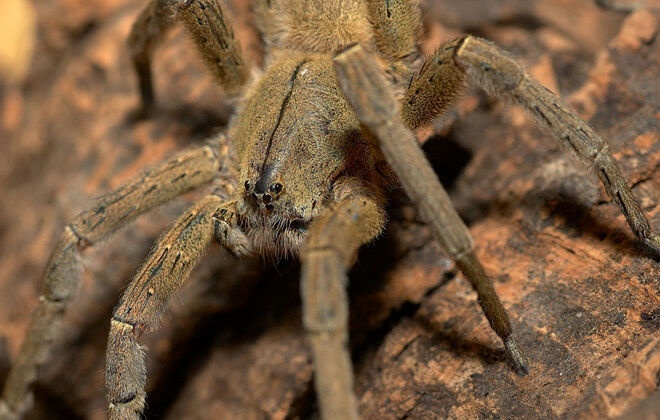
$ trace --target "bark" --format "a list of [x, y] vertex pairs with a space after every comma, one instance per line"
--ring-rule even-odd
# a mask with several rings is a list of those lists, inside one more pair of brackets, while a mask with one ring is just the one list
[[[520, 109], [502, 104], [471, 88], [448, 117], [419, 133], [428, 155], [474, 237], [477, 251], [513, 321], [514, 333], [531, 362], [531, 374], [519, 378], [506, 362], [501, 342], [488, 327], [471, 288], [439, 248], [405, 196], [394, 190], [389, 207], [390, 224], [380, 239], [363, 250], [351, 275], [351, 340], [359, 404], [363, 418], [617, 417], [635, 409], [642, 414], [658, 397], [660, 362], [660, 263], [638, 243], [596, 178], [569, 158], [564, 149], [536, 129]], [[201, 142], [224, 127], [233, 109], [181, 31], [176, 29], [158, 51], [154, 64], [158, 110], [152, 118], [136, 123], [129, 119], [139, 100], [125, 42], [132, 21], [145, 3], [123, 0], [35, 2], [39, 31], [31, 69], [23, 85], [5, 83], [0, 93], [0, 321], [0, 385], [17, 352], [39, 294], [41, 275], [49, 254], [66, 222], [98, 196], [181, 148]], [[297, 262], [239, 262], [213, 247], [172, 305], [160, 329], [139, 339], [148, 349], [147, 418], [315, 418], [316, 412], [310, 353], [302, 330]], [[514, 53], [536, 78], [564, 97], [605, 137], [656, 230], [660, 227], [660, 15], [644, 9], [628, 15], [606, 11], [585, 0], [426, 2], [424, 51], [429, 52], [442, 41], [467, 31], [491, 39]], [[84, 252], [83, 288], [66, 317], [66, 331], [35, 387], [35, 406], [30, 418], [104, 418], [103, 359], [111, 310], [157, 236], [191, 201], [202, 196], [203, 191], [189, 194], [146, 216], [99, 247]], [[259, 41], [246, 5], [237, 1], [229, 3], [238, 23], [237, 39], [256, 62], [260, 59]]]

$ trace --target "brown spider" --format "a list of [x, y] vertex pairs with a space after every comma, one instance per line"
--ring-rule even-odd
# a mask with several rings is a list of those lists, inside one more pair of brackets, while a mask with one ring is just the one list
[[[347, 340], [346, 272], [360, 247], [377, 236], [385, 224], [385, 191], [400, 182], [432, 229], [433, 234], [475, 288], [481, 306], [493, 330], [500, 336], [515, 368], [522, 375], [528, 371], [527, 363], [512, 336], [508, 317], [473, 250], [472, 238], [420, 150], [412, 131], [441, 116], [469, 79], [495, 96], [512, 99], [530, 112], [541, 126], [586, 165], [593, 168], [639, 238], [660, 254], [660, 238], [653, 232], [604, 141], [559, 98], [528, 75], [514, 59], [488, 41], [469, 36], [447, 42], [430, 57], [422, 58], [416, 46], [421, 24], [414, 0], [264, 1], [256, 7], [269, 48], [268, 64], [261, 73], [248, 69], [228, 21], [216, 0], [152, 0], [133, 27], [130, 43], [139, 79], [144, 113], [154, 104], [149, 60], [154, 47], [174, 20], [182, 21], [208, 65], [226, 91], [239, 94], [239, 108], [226, 133], [204, 146], [180, 153], [99, 200], [68, 224], [46, 268], [42, 297], [19, 356], [7, 382], [0, 404], [0, 419], [20, 417], [29, 405], [29, 385], [34, 381], [38, 364], [44, 361], [67, 302], [78, 288], [81, 268], [78, 262], [80, 251], [99, 242], [142, 213], [186, 191], [214, 181], [217, 186], [212, 193], [195, 204], [162, 237], [122, 297], [111, 321], [106, 361], [106, 383], [110, 418], [138, 418], [144, 408], [146, 377], [143, 354], [137, 340], [141, 333], [156, 327], [171, 295], [177, 290], [212, 239], [235, 254], [301, 255], [304, 322], [312, 347], [316, 387], [323, 419], [358, 418]], [[228, 172], [237, 188], [223, 180]]]

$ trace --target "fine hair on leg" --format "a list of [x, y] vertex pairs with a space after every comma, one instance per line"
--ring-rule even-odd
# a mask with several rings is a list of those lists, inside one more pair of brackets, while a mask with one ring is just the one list
[[358, 419], [357, 401], [353, 387], [353, 375], [348, 344], [348, 322], [347, 271], [353, 263], [359, 247], [374, 238], [381, 230], [385, 220], [381, 202], [372, 195], [359, 193], [342, 199], [326, 213], [313, 222], [309, 232], [308, 241], [301, 254], [302, 267], [301, 288], [303, 307], [303, 321], [312, 350], [315, 378], [315, 386], [323, 419]]
[[38, 367], [47, 361], [53, 342], [57, 339], [61, 326], [61, 318], [71, 299], [79, 289], [82, 267], [79, 260], [81, 251], [105, 240], [121, 227], [129, 223], [143, 213], [187, 191], [211, 181], [221, 166], [213, 146], [204, 146], [182, 152], [167, 160], [147, 170], [116, 190], [99, 198], [92, 206], [78, 215], [64, 228], [64, 232], [49, 259], [44, 275], [41, 295], [17, 358], [10, 372], [0, 400], [0, 419], [20, 418], [31, 405], [31, 385], [36, 379]]
[[235, 38], [232, 24], [229, 18], [222, 8], [217, 0], [185, 0], [176, 9], [177, 18], [187, 30], [208, 68], [228, 94], [238, 94], [249, 77], [250, 70], [246, 63], [240, 46]]
[[437, 240], [450, 257], [452, 257], [477, 292], [480, 304], [491, 326], [504, 342], [508, 355], [518, 373], [523, 374], [528, 373], [528, 364], [512, 336], [509, 318], [493, 288], [492, 283], [474, 253], [473, 240], [466, 226], [460, 218], [413, 135], [399, 117], [398, 104], [377, 63], [364, 49], [357, 45], [337, 55], [334, 62], [339, 84], [361, 122], [366, 125], [377, 138], [384, 155], [396, 173], [404, 189], [416, 205]]
[[659, 256], [660, 254], [660, 236], [653, 231], [636, 198], [610, 151], [607, 143], [558, 96], [546, 88], [530, 75], [508, 54], [495, 45], [481, 38], [467, 36], [461, 40], [455, 51], [455, 63], [461, 68], [481, 87], [494, 96], [513, 100], [530, 113], [538, 125], [555, 139], [588, 168], [593, 168], [610, 196], [619, 207], [634, 234]]
[[158, 241], [145, 263], [131, 282], [113, 313], [111, 322], [106, 355], [105, 380], [106, 393], [109, 403], [109, 418], [114, 419], [139, 419], [145, 404], [146, 371], [143, 351], [136, 339], [145, 331], [156, 328], [170, 298], [181, 286], [198, 260], [213, 238], [215, 212], [223, 205], [223, 200], [219, 197], [211, 195], [199, 201], [186, 211]]

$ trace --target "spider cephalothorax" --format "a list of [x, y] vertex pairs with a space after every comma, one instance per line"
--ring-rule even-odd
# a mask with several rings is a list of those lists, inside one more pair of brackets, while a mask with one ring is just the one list
[[137, 340], [142, 332], [156, 327], [168, 301], [213, 239], [238, 256], [249, 254], [299, 255], [302, 261], [302, 294], [304, 321], [312, 349], [316, 387], [323, 419], [349, 419], [358, 417], [347, 340], [346, 274], [361, 246], [376, 237], [383, 228], [385, 192], [397, 180], [418, 207], [436, 239], [473, 285], [488, 321], [503, 342], [516, 370], [525, 375], [529, 366], [513, 338], [509, 319], [473, 249], [472, 239], [415, 140], [412, 131], [440, 116], [470, 79], [493, 95], [513, 100], [529, 111], [538, 124], [579, 160], [593, 168], [627, 220], [633, 232], [653, 250], [660, 252], [660, 238], [654, 233], [604, 141], [559, 98], [534, 79], [510, 56], [484, 39], [468, 36], [446, 42], [431, 56], [424, 59], [416, 47], [420, 26], [417, 4], [412, 0], [335, 0], [287, 0], [258, 2], [255, 6], [268, 48], [267, 66], [259, 72], [249, 69], [217, 0], [152, 0], [134, 26], [130, 41], [145, 112], [154, 104], [149, 60], [156, 43], [175, 19], [184, 23], [209, 68], [227, 92], [239, 95], [237, 110], [226, 132], [207, 144], [176, 155], [99, 200], [67, 225], [46, 269], [42, 298], [19, 358], [9, 378], [0, 405], [0, 415], [9, 418], [22, 414], [29, 402], [29, 386], [46, 354], [64, 307], [79, 286], [79, 251], [99, 242], [142, 213], [186, 191], [219, 179], [221, 170], [233, 174], [232, 189], [221, 184], [182, 215], [162, 237], [125, 292], [112, 316], [106, 359], [106, 389], [112, 418], [138, 418], [144, 407], [146, 378], [143, 353]]
[[292, 51], [281, 51], [274, 56], [268, 69], [249, 90], [233, 122], [228, 136], [237, 140], [235, 144], [240, 170], [237, 181], [239, 189], [236, 199], [237, 216], [255, 250], [264, 253], [297, 253], [302, 245], [307, 225], [335, 199], [332, 195], [337, 183], [351, 176], [361, 176], [368, 180], [377, 176], [371, 154], [367, 148], [368, 139], [337, 84], [330, 55]]

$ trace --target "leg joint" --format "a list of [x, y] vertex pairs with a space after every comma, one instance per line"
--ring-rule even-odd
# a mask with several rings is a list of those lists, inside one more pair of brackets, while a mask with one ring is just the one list
[[603, 158], [607, 159], [611, 154], [609, 150], [609, 145], [605, 142], [595, 155], [593, 161], [596, 166], [599, 166], [599, 161]]
[[144, 328], [141, 328], [137, 322], [133, 322], [126, 320], [114, 315], [111, 320], [111, 329], [114, 327], [120, 328], [120, 329], [131, 332], [136, 338], [140, 336], [144, 331]]
[[455, 62], [472, 75], [473, 80], [490, 93], [509, 92], [516, 90], [526, 76], [524, 68], [514, 59], [493, 43], [474, 36], [466, 36], [457, 46], [454, 55]]
[[462, 247], [455, 251], [450, 253], [450, 257], [455, 261], [459, 261], [460, 262], [465, 261], [466, 257], [474, 253], [474, 247], [472, 241], [470, 241], [470, 243], [466, 246]]

